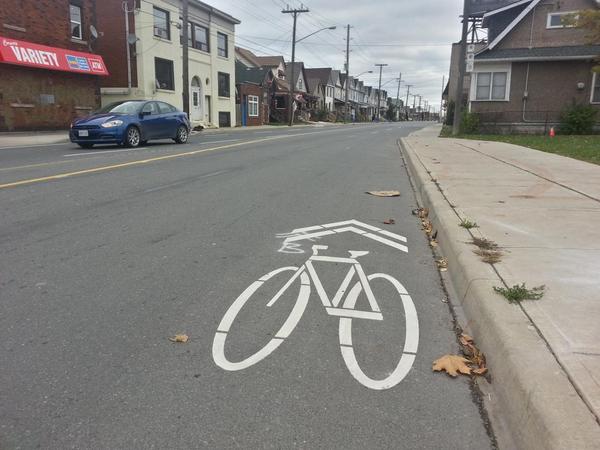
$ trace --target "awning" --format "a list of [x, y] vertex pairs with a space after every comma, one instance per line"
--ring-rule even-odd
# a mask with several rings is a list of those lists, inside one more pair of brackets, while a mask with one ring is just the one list
[[6, 38], [0, 36], [0, 63], [5, 63], [30, 67], [61, 71], [91, 74], [105, 76], [109, 75], [101, 56], [97, 55], [41, 45], [33, 43]]

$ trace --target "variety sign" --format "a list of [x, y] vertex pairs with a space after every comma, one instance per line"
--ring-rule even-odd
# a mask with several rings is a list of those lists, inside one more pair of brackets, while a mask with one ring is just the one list
[[0, 62], [5, 63], [32, 67], [71, 72], [85, 73], [105, 76], [109, 75], [101, 56], [92, 54], [45, 46], [33, 43], [6, 38], [0, 36]]

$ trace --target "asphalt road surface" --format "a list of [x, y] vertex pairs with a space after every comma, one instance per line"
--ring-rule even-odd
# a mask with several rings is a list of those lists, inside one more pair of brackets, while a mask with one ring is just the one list
[[[412, 211], [417, 206], [396, 141], [423, 124], [382, 124], [226, 132], [194, 135], [188, 144], [158, 143], [134, 150], [112, 147], [83, 150], [71, 144], [0, 149], [0, 447], [8, 449], [53, 448], [302, 448], [486, 449], [494, 445], [467, 377], [454, 379], [430, 369], [435, 358], [458, 351], [451, 318], [429, 246]], [[381, 198], [365, 194], [369, 190], [400, 190], [401, 197]], [[188, 343], [171, 343], [169, 336], [188, 334]], [[393, 217], [395, 225], [381, 223]]]

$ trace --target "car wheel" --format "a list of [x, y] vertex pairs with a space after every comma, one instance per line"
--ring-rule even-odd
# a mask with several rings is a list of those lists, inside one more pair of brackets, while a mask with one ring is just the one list
[[187, 142], [189, 133], [186, 127], [182, 125], [177, 129], [177, 133], [175, 138], [175, 142], [179, 144], [183, 144]]
[[130, 126], [126, 131], [125, 141], [125, 145], [130, 148], [134, 148], [139, 146], [141, 139], [140, 132], [138, 128], [134, 126]]
[[94, 144], [88, 143], [78, 143], [78, 144], [81, 148], [88, 149], [92, 148]]

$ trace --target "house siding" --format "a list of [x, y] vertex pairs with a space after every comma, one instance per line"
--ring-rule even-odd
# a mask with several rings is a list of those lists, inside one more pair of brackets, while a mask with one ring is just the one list
[[[512, 62], [510, 93], [509, 101], [505, 102], [489, 101], [472, 101], [471, 106], [471, 111], [480, 113], [482, 121], [503, 122], [558, 122], [562, 110], [573, 103], [584, 104], [590, 104], [593, 76], [591, 62], [581, 61], [548, 61], [544, 62]], [[523, 99], [526, 88], [527, 68], [529, 63], [528, 97], [525, 105]], [[485, 65], [478, 65], [478, 71], [484, 71]], [[578, 89], [578, 83], [584, 83], [584, 89]], [[592, 105], [596, 108], [600, 111], [600, 105]]]
[[[554, 13], [575, 11], [586, 9], [595, 8], [594, 2], [590, 0], [569, 0], [561, 2], [549, 4], [541, 3], [536, 6], [496, 47], [501, 49], [510, 48], [547, 47], [554, 47], [580, 45], [586, 42], [584, 30], [572, 28], [546, 29], [547, 17], [549, 13]], [[556, 6], [560, 4], [560, 9]]]

